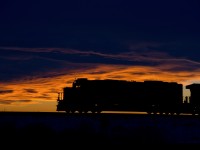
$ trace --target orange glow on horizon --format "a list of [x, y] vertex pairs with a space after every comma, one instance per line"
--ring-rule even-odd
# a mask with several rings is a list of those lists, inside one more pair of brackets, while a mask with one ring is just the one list
[[[83, 70], [76, 70], [73, 72], [67, 73], [64, 69], [62, 75], [50, 77], [21, 80], [5, 83], [1, 83], [0, 90], [7, 90], [10, 92], [0, 93], [0, 111], [56, 111], [56, 106], [57, 102], [56, 102], [58, 94], [57, 93], [62, 91], [63, 87], [67, 86], [71, 86], [74, 79], [82, 77], [90, 79], [109, 79], [132, 80], [136, 81], [153, 80], [159, 80], [171, 82], [176, 82], [181, 83], [185, 85], [200, 81], [200, 71], [192, 72], [194, 73], [183, 71], [178, 71], [174, 72], [164, 71], [158, 67], [135, 66], [115, 65], [99, 65], [93, 68]], [[184, 94], [187, 95], [189, 94], [187, 90], [184, 90]]]

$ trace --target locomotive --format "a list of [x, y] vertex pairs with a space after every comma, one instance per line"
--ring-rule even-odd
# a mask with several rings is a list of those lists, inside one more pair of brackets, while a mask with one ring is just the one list
[[100, 113], [103, 111], [120, 111], [141, 112], [145, 112], [148, 114], [165, 114], [178, 115], [182, 113], [188, 113], [194, 115], [200, 115], [200, 84], [195, 83], [186, 86], [186, 89], [189, 89], [191, 95], [184, 97], [183, 94], [183, 84], [175, 82], [170, 82], [154, 80], [148, 80], [141, 82], [136, 81], [118, 80], [111, 79], [97, 80], [90, 80], [86, 78], [76, 78], [73, 83], [71, 87], [64, 87], [62, 92], [58, 93], [57, 106], [57, 111], [64, 111], [67, 113], [89, 113], [87, 112], [96, 113]]

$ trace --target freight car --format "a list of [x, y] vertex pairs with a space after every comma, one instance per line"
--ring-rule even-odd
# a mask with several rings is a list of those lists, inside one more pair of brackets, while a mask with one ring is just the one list
[[62, 93], [58, 93], [57, 106], [57, 111], [64, 111], [68, 113], [76, 113], [74, 112], [83, 113], [91, 112], [94, 113], [99, 113], [103, 111], [123, 111], [146, 112], [149, 114], [169, 114], [173, 115], [174, 114], [187, 113], [195, 115], [196, 114], [200, 114], [200, 84], [195, 84], [187, 85], [186, 88], [190, 89], [191, 95], [190, 97], [183, 97], [183, 85], [176, 82], [155, 81], [149, 80], [141, 82], [134, 81], [118, 80], [107, 79], [103, 80], [90, 80], [86, 78], [79, 78], [74, 80], [71, 87], [64, 87]]

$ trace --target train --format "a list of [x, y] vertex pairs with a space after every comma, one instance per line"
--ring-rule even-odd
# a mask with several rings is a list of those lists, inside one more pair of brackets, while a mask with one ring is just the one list
[[63, 91], [58, 93], [57, 106], [56, 111], [63, 111], [67, 113], [100, 113], [104, 111], [113, 111], [144, 112], [148, 114], [152, 114], [179, 115], [184, 113], [189, 114], [196, 115], [200, 115], [200, 84], [196, 83], [186, 85], [186, 89], [190, 89], [190, 96], [183, 96], [183, 84], [176, 82], [170, 82], [154, 80], [136, 81], [130, 80], [102, 79], [103, 80], [98, 79], [78, 78], [73, 81], [72, 86], [67, 86], [63, 88]]

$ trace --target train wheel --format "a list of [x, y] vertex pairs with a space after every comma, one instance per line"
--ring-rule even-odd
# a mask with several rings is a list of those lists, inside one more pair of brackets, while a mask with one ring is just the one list
[[156, 115], [157, 113], [158, 112], [154, 112], [152, 113]]
[[169, 112], [165, 112], [165, 115], [169, 115]]
[[97, 113], [101, 113], [101, 110], [97, 110]]
[[82, 112], [87, 113], [88, 113], [88, 110], [85, 110]]
[[70, 111], [68, 110], [64, 111], [67, 113], [70, 113]]
[[72, 110], [69, 112], [74, 113], [75, 113], [75, 110]]
[[146, 113], [150, 115], [152, 112], [147, 111], [149, 112]]
[[196, 115], [196, 113], [194, 112], [192, 112], [192, 115]]
[[78, 111], [81, 115], [83, 111], [81, 110]]

